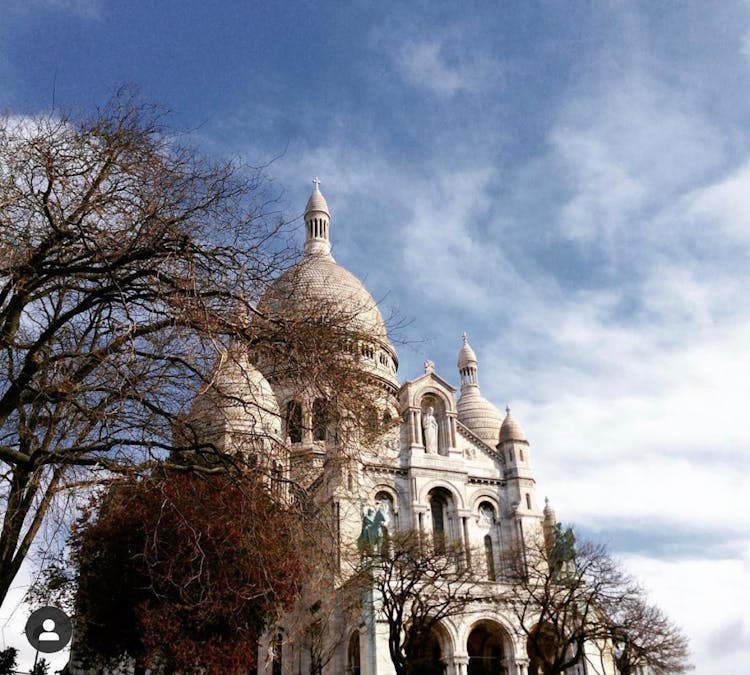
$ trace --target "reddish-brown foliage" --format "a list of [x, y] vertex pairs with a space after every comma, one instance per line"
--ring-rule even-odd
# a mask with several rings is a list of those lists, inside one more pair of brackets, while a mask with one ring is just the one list
[[168, 473], [143, 479], [127, 478], [117, 483], [100, 501], [96, 515], [94, 509], [80, 522], [73, 539], [73, 559], [78, 569], [79, 583], [76, 613], [78, 618], [77, 651], [88, 651], [94, 659], [112, 661], [129, 654], [139, 666], [167, 672], [245, 672], [254, 665], [257, 640], [270, 621], [296, 597], [303, 568], [296, 532], [299, 524], [284, 505], [273, 499], [264, 481], [251, 477]]

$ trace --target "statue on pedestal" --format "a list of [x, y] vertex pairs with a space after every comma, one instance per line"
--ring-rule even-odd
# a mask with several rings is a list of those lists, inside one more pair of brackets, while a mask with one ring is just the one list
[[425, 451], [432, 454], [436, 454], [438, 450], [438, 423], [433, 413], [435, 408], [429, 406], [423, 416], [422, 421], [424, 440]]
[[360, 553], [373, 555], [380, 553], [384, 537], [383, 528], [388, 526], [388, 519], [385, 513], [382, 505], [375, 506], [367, 505], [362, 509], [362, 529], [357, 541], [357, 545]]

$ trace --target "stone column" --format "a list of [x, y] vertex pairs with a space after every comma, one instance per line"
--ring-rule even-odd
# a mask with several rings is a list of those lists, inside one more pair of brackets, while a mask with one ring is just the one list
[[424, 446], [423, 434], [422, 427], [422, 414], [421, 409], [414, 411], [415, 428], [416, 434], [415, 438], [415, 442], [417, 445]]
[[469, 656], [455, 656], [453, 662], [455, 675], [467, 675], [468, 670]]
[[467, 567], [471, 567], [472, 562], [471, 557], [471, 548], [469, 536], [468, 525], [469, 518], [465, 516], [462, 517], [464, 545], [466, 560]]
[[421, 410], [419, 409], [411, 408], [408, 416], [409, 424], [409, 445], [423, 446], [421, 419]]
[[447, 415], [448, 426], [449, 428], [449, 434], [450, 444], [451, 448], [457, 448], [456, 433], [456, 418], [455, 413], [451, 413]]

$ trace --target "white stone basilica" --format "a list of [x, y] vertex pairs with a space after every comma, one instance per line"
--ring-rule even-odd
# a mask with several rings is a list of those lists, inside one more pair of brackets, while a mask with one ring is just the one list
[[[550, 506], [543, 508], [537, 495], [528, 441], [507, 407], [504, 414], [480, 393], [479, 361], [465, 334], [459, 344], [457, 362], [459, 390], [449, 383], [456, 375], [439, 376], [430, 360], [424, 364], [424, 373], [401, 383], [397, 377], [398, 358], [377, 305], [361, 282], [332, 258], [330, 238], [330, 211], [316, 181], [305, 211], [306, 237], [303, 259], [295, 269], [295, 289], [284, 289], [285, 302], [333, 301], [355, 308], [359, 325], [371, 338], [359, 345], [361, 364], [385, 391], [384, 408], [401, 423], [375, 448], [361, 454], [364, 460], [342, 473], [339, 482], [321, 482], [321, 500], [330, 504], [341, 546], [352, 546], [361, 533], [364, 510], [381, 511], [389, 531], [410, 530], [436, 535], [474, 551], [474, 563], [490, 584], [503, 584], [502, 552], [555, 523], [556, 517]], [[479, 604], [463, 614], [443, 620], [434, 635], [440, 670], [448, 675], [527, 675], [529, 662], [525, 638], [509, 613]], [[326, 454], [335, 450], [331, 432], [316, 422], [316, 401], [290, 395], [290, 388], [246, 362], [242, 364], [249, 397], [261, 401], [264, 412], [258, 422], [285, 447], [287, 459], [274, 459], [278, 471], [293, 473], [306, 457], [309, 466], [324, 466]], [[388, 627], [377, 614], [377, 602], [367, 605], [356, 621], [334, 622], [327, 628], [340, 634], [337, 649], [319, 673], [327, 675], [380, 675], [394, 673], [388, 650]], [[259, 672], [268, 675], [311, 674], [310, 655], [283, 632], [260, 645]], [[224, 433], [243, 429], [245, 411], [238, 408], [235, 415], [223, 415]], [[575, 675], [597, 672], [581, 663]], [[286, 274], [276, 283], [279, 289], [289, 280]], [[208, 414], [198, 401], [195, 413]], [[239, 385], [235, 374], [228, 380]]]

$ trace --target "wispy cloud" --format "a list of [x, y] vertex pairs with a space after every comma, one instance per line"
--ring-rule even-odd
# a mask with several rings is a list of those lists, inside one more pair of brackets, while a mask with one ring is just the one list
[[[488, 50], [433, 25], [414, 37], [402, 31], [380, 31], [379, 56], [397, 72], [408, 93], [429, 92], [443, 136], [458, 149], [458, 161], [445, 142], [421, 148], [419, 160], [394, 151], [382, 137], [348, 135], [359, 119], [336, 119], [341, 137], [330, 131], [278, 168], [287, 182], [320, 172], [333, 214], [334, 253], [380, 298], [387, 290], [404, 315], [413, 319], [410, 336], [436, 338], [426, 345], [402, 350], [401, 380], [417, 375], [422, 358], [435, 359], [440, 373], [453, 383], [461, 330], [468, 330], [480, 362], [481, 391], [501, 408], [508, 401], [528, 435], [540, 496], [550, 495], [561, 517], [601, 534], [630, 528], [642, 540], [668, 532], [669, 546], [651, 547], [650, 556], [629, 556], [628, 563], [655, 591], [655, 598], [693, 637], [700, 672], [731, 672], [732, 659], [718, 646], [739, 619], [726, 588], [750, 587], [750, 502], [743, 481], [750, 468], [750, 427], [744, 422], [750, 393], [750, 272], [747, 263], [750, 228], [750, 159], [746, 134], [716, 118], [700, 92], [686, 86], [673, 64], [663, 63], [646, 52], [609, 68], [591, 67], [553, 103], [545, 101], [543, 139], [522, 158], [505, 154], [495, 118], [478, 112], [470, 122], [453, 114], [461, 95], [480, 94], [503, 81], [503, 67]], [[486, 133], [489, 151], [471, 152], [477, 128]]]
[[460, 48], [452, 47], [447, 38], [433, 35], [430, 39], [420, 38], [413, 40], [405, 38], [393, 48], [392, 59], [398, 73], [408, 84], [428, 91], [438, 96], [449, 97], [459, 94], [474, 94], [490, 88], [500, 82], [502, 77], [502, 66], [500, 62], [464, 45]]
[[660, 207], [664, 202], [699, 184], [721, 166], [726, 141], [696, 108], [690, 95], [637, 70], [600, 85], [601, 89], [569, 101], [550, 133], [551, 152], [550, 163], [568, 185], [569, 196], [562, 206], [558, 219], [562, 235], [604, 249], [604, 253], [614, 259], [620, 259], [616, 246], [623, 240], [632, 241], [643, 234], [652, 209]]

